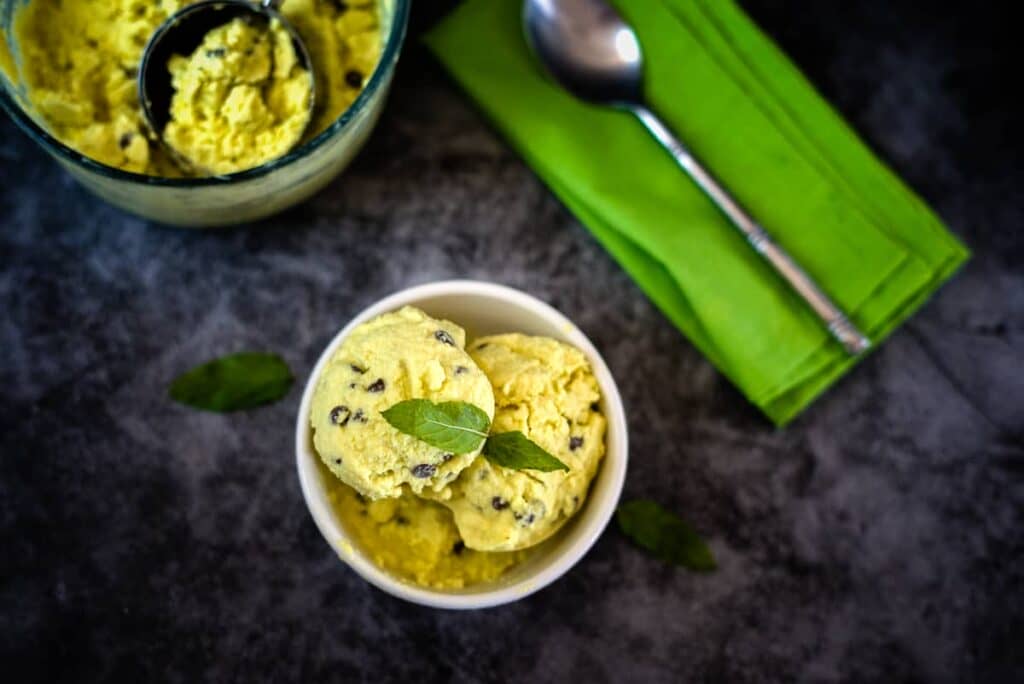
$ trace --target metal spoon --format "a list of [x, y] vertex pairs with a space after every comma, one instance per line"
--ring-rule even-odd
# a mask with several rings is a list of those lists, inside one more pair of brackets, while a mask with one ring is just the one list
[[682, 168], [744, 235], [750, 243], [809, 305], [850, 355], [857, 355], [869, 348], [872, 344], [784, 250], [755, 222], [646, 105], [643, 92], [643, 58], [641, 48], [634, 31], [616, 11], [603, 0], [524, 0], [523, 17], [527, 42], [554, 78], [566, 89], [581, 99], [598, 104], [620, 108], [632, 112], [673, 156]]
[[[197, 170], [196, 166], [164, 141], [163, 132], [170, 119], [170, 106], [174, 92], [167, 63], [174, 54], [191, 55], [210, 31], [237, 18], [244, 17], [268, 24], [276, 20], [289, 35], [293, 43], [300, 66], [312, 73], [312, 60], [301, 37], [292, 25], [279, 12], [282, 0], [260, 0], [254, 3], [243, 0], [202, 0], [175, 12], [156, 29], [144, 50], [139, 69], [137, 83], [139, 100], [147, 123], [177, 166], [188, 172]], [[315, 103], [315, 78], [313, 78], [308, 106], [311, 121]]]

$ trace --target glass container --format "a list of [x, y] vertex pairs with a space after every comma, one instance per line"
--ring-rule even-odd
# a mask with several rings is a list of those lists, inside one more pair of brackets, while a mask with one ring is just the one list
[[45, 124], [32, 110], [21, 83], [15, 81], [20, 57], [12, 26], [16, 10], [32, 0], [0, 0], [0, 105], [23, 131], [83, 185], [102, 199], [127, 211], [158, 222], [186, 227], [213, 227], [252, 221], [277, 213], [310, 197], [345, 169], [365, 143], [382, 111], [405, 35], [411, 0], [379, 0], [382, 46], [380, 60], [354, 103], [325, 130], [278, 159], [248, 170], [223, 176], [198, 178], [173, 178], [150, 176], [121, 170], [93, 160], [65, 145], [47, 132]]

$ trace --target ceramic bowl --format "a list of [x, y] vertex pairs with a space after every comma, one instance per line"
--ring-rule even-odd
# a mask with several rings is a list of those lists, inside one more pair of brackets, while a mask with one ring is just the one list
[[[338, 333], [323, 352], [306, 383], [296, 423], [296, 452], [298, 473], [305, 501], [320, 532], [342, 561], [369, 582], [392, 595], [422, 605], [452, 609], [478, 609], [513, 602], [547, 586], [571, 569], [588, 551], [607, 526], [616, 508], [625, 478], [628, 453], [627, 425], [620, 395], [612, 375], [595, 347], [569, 319], [542, 301], [520, 291], [500, 285], [473, 281], [445, 281], [413, 287], [386, 297], [358, 314]], [[602, 409], [607, 419], [606, 453], [583, 507], [561, 530], [539, 546], [525, 561], [509, 570], [499, 580], [455, 590], [440, 590], [417, 586], [378, 567], [351, 536], [330, 505], [327, 479], [334, 476], [321, 467], [313, 446], [309, 414], [316, 381], [331, 355], [356, 326], [374, 317], [407, 305], [416, 306], [432, 316], [450, 320], [465, 328], [469, 339], [495, 333], [518, 332], [555, 338], [577, 347], [588, 357], [602, 392]]]

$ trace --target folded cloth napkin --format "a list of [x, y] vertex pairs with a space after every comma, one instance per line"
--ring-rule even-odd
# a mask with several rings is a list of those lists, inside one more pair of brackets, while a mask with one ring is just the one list
[[[428, 34], [427, 44], [518, 151], [682, 332], [755, 404], [780, 426], [789, 421], [856, 362], [830, 336], [810, 310], [763, 261], [631, 114], [579, 102], [548, 79], [530, 54], [521, 33], [521, 0], [467, 0]], [[615, 3], [638, 33], [646, 61], [646, 94], [651, 105], [710, 170], [876, 344], [927, 299], [969, 255], [932, 212], [875, 157], [787, 59], [731, 0], [625, 0]]]

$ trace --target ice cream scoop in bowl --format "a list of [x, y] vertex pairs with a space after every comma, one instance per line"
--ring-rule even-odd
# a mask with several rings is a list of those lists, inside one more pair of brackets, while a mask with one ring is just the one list
[[[297, 467], [303, 494], [317, 527], [340, 558], [366, 580], [394, 596], [422, 605], [454, 609], [485, 608], [515, 601], [554, 582], [580, 560], [604, 530], [615, 511], [625, 476], [628, 446], [625, 415], [616, 384], [602, 358], [583, 333], [564, 316], [546, 304], [520, 291], [494, 284], [471, 281], [447, 281], [414, 287], [391, 295], [358, 314], [328, 345], [309, 377], [298, 414], [296, 428]], [[332, 474], [323, 467], [314, 446], [310, 418], [316, 384], [331, 357], [357, 326], [384, 313], [395, 311], [405, 306], [415, 306], [433, 317], [450, 320], [464, 327], [469, 339], [509, 332], [553, 338], [579, 349], [587, 358], [601, 392], [600, 410], [606, 418], [605, 455], [580, 510], [550, 538], [529, 550], [526, 559], [506, 570], [497, 580], [472, 584], [460, 589], [436, 589], [417, 585], [378, 566], [371, 551], [360, 544], [356, 532], [332, 504], [331, 492], [336, 483]]]

